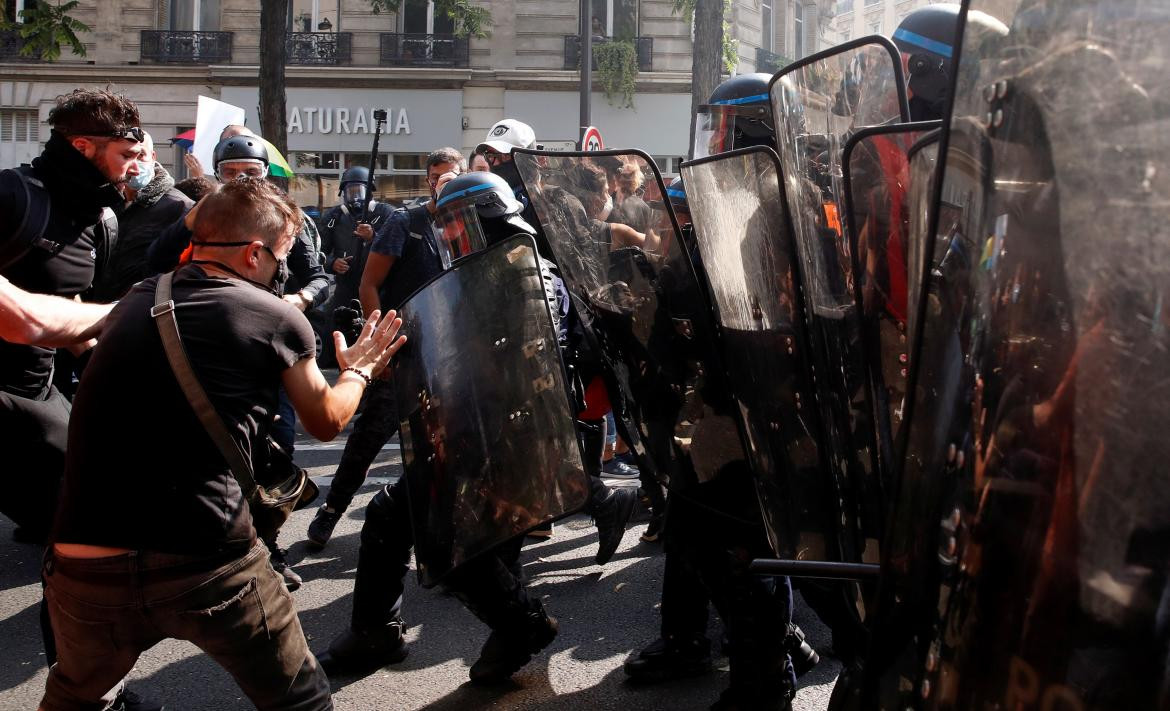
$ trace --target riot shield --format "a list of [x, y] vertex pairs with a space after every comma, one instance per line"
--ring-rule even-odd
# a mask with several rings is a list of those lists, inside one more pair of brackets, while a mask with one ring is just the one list
[[883, 524], [881, 486], [878, 475], [873, 416], [865, 380], [865, 362], [861, 347], [861, 323], [855, 299], [852, 259], [844, 229], [846, 221], [842, 165], [843, 149], [850, 136], [865, 127], [909, 120], [899, 58], [892, 43], [878, 36], [843, 44], [790, 65], [772, 79], [770, 93], [787, 204], [798, 254], [810, 337], [809, 363], [816, 374], [817, 399], [825, 434], [823, 445], [831, 453], [827, 458], [842, 496], [842, 515], [850, 519], [844, 527], [860, 532], [857, 543], [844, 551], [845, 562], [877, 562]]
[[865, 128], [853, 135], [846, 144], [843, 159], [847, 236], [852, 262], [867, 386], [863, 390], [869, 399], [882, 490], [888, 489], [898, 457], [895, 448], [902, 420], [908, 369], [908, 349], [907, 327], [909, 307], [908, 255], [914, 251], [907, 241], [910, 235], [910, 195], [912, 190], [909, 153], [925, 132], [939, 129], [940, 121]]
[[799, 269], [786, 212], [776, 155], [768, 148], [752, 148], [684, 163], [681, 172], [691, 198], [689, 204], [702, 264], [712, 298], [729, 385], [738, 405], [738, 414], [773, 550], [779, 557], [838, 561], [842, 552], [838, 491], [824, 476], [818, 448], [820, 425], [806, 359], [807, 347], [800, 290]]
[[415, 555], [420, 583], [429, 588], [461, 564], [538, 525], [568, 515], [586, 504], [588, 484], [569, 407], [563, 367], [532, 239], [520, 235], [460, 260], [410, 297], [398, 311], [409, 339], [394, 362], [394, 385], [399, 406], [403, 458], [415, 540]]
[[973, 2], [969, 3], [955, 82], [953, 115], [938, 150], [941, 164], [930, 231], [937, 241], [922, 261], [921, 325], [912, 351], [906, 458], [887, 540], [878, 624], [868, 665], [869, 707], [1065, 709], [1167, 708], [1167, 614], [1170, 586], [1170, 481], [1163, 468], [1170, 455], [1164, 424], [1170, 419], [1167, 295], [1170, 273], [1170, 174], [1161, 168], [1170, 158], [1170, 105], [1164, 99], [1170, 56], [1170, 12], [1162, 3], [1105, 0]]
[[636, 428], [630, 445], [641, 454], [640, 463], [654, 468], [656, 476], [673, 486], [709, 482], [729, 467], [746, 469], [746, 460], [726, 384], [720, 381], [721, 368], [711, 366], [715, 355], [709, 303], [699, 286], [668, 203], [642, 200], [640, 181], [652, 182], [657, 195], [666, 193], [656, 168], [649, 158], [636, 150], [581, 153], [549, 153], [520, 150], [513, 157], [567, 286], [599, 344], [616, 391], [615, 410], [625, 407]]

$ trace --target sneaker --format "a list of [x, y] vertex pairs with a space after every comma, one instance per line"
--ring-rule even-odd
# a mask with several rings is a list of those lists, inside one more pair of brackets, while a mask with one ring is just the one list
[[710, 672], [712, 668], [709, 640], [701, 637], [687, 640], [667, 639], [660, 638], [645, 648], [634, 657], [625, 662], [624, 669], [628, 677], [635, 681], [651, 683], [697, 676]]
[[553, 535], [553, 525], [551, 522], [531, 530], [526, 533], [526, 537], [541, 539], [550, 539]]
[[165, 707], [161, 705], [143, 698], [139, 694], [124, 690], [118, 694], [107, 708], [107, 711], [164, 711]]
[[663, 523], [663, 516], [660, 514], [654, 514], [651, 518], [647, 527], [640, 537], [641, 541], [650, 543], [658, 541], [662, 535]]
[[557, 635], [558, 625], [556, 619], [548, 615], [537, 602], [534, 609], [529, 612], [525, 628], [518, 633], [493, 630], [485, 643], [477, 660], [470, 669], [469, 678], [473, 683], [487, 685], [505, 682], [534, 656], [548, 646]]
[[318, 510], [313, 520], [309, 525], [306, 536], [311, 548], [318, 550], [323, 549], [328, 543], [337, 524], [341, 517], [342, 513], [329, 510], [327, 505], [322, 505]]
[[368, 673], [387, 665], [401, 662], [408, 656], [409, 648], [403, 637], [404, 624], [401, 619], [396, 619], [378, 628], [366, 630], [355, 630], [351, 628], [332, 641], [327, 651], [318, 656], [318, 661], [326, 675], [354, 675]]
[[612, 488], [610, 495], [601, 505], [600, 510], [594, 517], [599, 537], [599, 548], [595, 558], [596, 564], [603, 565], [612, 559], [624, 535], [626, 526], [637, 500], [637, 493], [632, 487]]
[[275, 571], [282, 576], [286, 589], [290, 592], [297, 590], [303, 583], [302, 579], [285, 559], [284, 551], [278, 548], [270, 549], [270, 564]]
[[616, 457], [615, 457], [603, 463], [602, 468], [602, 475], [604, 478], [623, 479], [636, 479], [640, 478], [640, 473], [638, 469], [625, 463]]

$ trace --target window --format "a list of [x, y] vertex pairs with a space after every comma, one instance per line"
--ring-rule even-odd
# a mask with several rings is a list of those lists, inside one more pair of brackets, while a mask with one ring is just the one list
[[852, 12], [853, 8], [853, 0], [837, 0], [836, 8], [837, 14], [842, 14]]
[[[364, 167], [368, 167], [369, 161], [369, 155], [365, 153], [345, 153], [344, 163], [346, 168], [357, 166]], [[385, 153], [379, 153], [377, 159], [377, 170], [382, 171], [388, 170], [389, 162], [389, 154]]]
[[167, 0], [169, 9], [167, 26], [174, 31], [217, 31], [220, 27], [220, 0]]
[[794, 7], [794, 59], [801, 59], [804, 55], [804, 4], [798, 0]]
[[7, 143], [36, 143], [40, 141], [39, 130], [40, 126], [36, 109], [0, 109], [0, 142]]
[[296, 32], [336, 32], [340, 30], [339, 0], [292, 0], [289, 4], [289, 31]]
[[629, 38], [636, 37], [638, 32], [638, 0], [592, 0], [592, 16], [591, 23], [593, 35], [606, 37]]
[[881, 4], [882, 0], [865, 0], [864, 5], [868, 7]]
[[[339, 202], [340, 175], [345, 168], [368, 165], [369, 152], [332, 152], [292, 151], [287, 156], [297, 176], [290, 184], [289, 193], [300, 206], [316, 206], [324, 211]], [[379, 152], [375, 184], [375, 198], [398, 206], [407, 200], [429, 197], [430, 191], [425, 179], [424, 167], [427, 154], [411, 153], [392, 154]]]
[[841, 43], [849, 42], [851, 38], [851, 30], [845, 30], [841, 32]]
[[878, 35], [882, 34], [882, 22], [879, 18], [879, 20], [870, 23], [869, 26], [870, 33]]
[[443, 13], [436, 14], [435, 7], [433, 0], [405, 0], [401, 15], [401, 32], [406, 33], [429, 34], [453, 34], [455, 30], [454, 25], [454, 20]]
[[761, 42], [760, 47], [769, 52], [773, 51], [773, 45], [774, 33], [772, 0], [761, 0]]

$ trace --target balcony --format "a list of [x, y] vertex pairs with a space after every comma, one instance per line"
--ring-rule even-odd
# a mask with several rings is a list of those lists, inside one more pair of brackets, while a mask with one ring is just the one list
[[347, 65], [351, 63], [352, 33], [346, 32], [292, 32], [286, 35], [287, 65]]
[[793, 61], [781, 55], [776, 54], [762, 48], [756, 48], [756, 71], [759, 72], [772, 74], [781, 70]]
[[[639, 71], [647, 72], [652, 70], [653, 38], [647, 37], [632, 38], [635, 46]], [[580, 37], [576, 35], [565, 35], [564, 40], [564, 70], [577, 70], [580, 65]], [[594, 37], [592, 41], [594, 45], [606, 42], [613, 41], [609, 38]], [[596, 56], [592, 62], [592, 69], [597, 70]]]
[[20, 54], [21, 49], [25, 46], [25, 40], [21, 37], [18, 29], [13, 29], [9, 30], [0, 30], [0, 61], [7, 62], [40, 62], [39, 55], [28, 56], [24, 56]]
[[233, 33], [228, 32], [141, 30], [140, 35], [140, 59], [144, 62], [167, 64], [219, 64], [231, 62]]
[[469, 66], [469, 38], [448, 34], [396, 33], [380, 33], [380, 62], [381, 66], [406, 67], [434, 67], [441, 68]]

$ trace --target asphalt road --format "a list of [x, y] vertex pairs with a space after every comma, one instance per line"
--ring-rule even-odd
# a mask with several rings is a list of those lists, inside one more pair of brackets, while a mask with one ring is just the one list
[[[727, 659], [717, 659], [715, 672], [699, 678], [652, 686], [627, 684], [621, 666], [626, 657], [657, 638], [662, 571], [661, 545], [639, 542], [646, 518], [636, 513], [616, 557], [604, 567], [593, 564], [597, 535], [588, 517], [576, 516], [556, 525], [554, 538], [526, 546], [522, 559], [531, 590], [560, 621], [560, 634], [552, 644], [502, 688], [483, 689], [467, 684], [467, 672], [489, 632], [450, 595], [418, 587], [411, 574], [404, 609], [411, 652], [406, 660], [365, 677], [332, 680], [336, 709], [425, 709], [463, 711], [474, 709], [541, 709], [567, 711], [579, 709], [670, 710], [706, 709], [728, 683]], [[294, 595], [311, 648], [318, 652], [348, 623], [363, 508], [378, 487], [400, 474], [398, 450], [393, 443], [379, 458], [353, 506], [339, 524], [333, 540], [323, 552], [310, 554], [301, 540], [314, 510], [296, 512], [282, 531], [281, 542], [306, 582]], [[11, 542], [11, 524], [0, 516], [0, 706], [0, 710], [35, 709], [47, 677], [38, 621], [40, 547]], [[168, 640], [143, 654], [130, 677], [132, 689], [178, 710], [225, 710], [253, 708], [229, 676], [189, 643]], [[827, 631], [798, 598], [796, 620], [822, 654], [823, 662], [802, 679], [794, 709], [825, 709], [840, 665], [825, 654], [829, 645]], [[326, 445], [301, 437], [296, 458], [325, 490], [344, 446], [344, 437]], [[708, 635], [717, 642], [723, 632], [714, 613]], [[610, 481], [614, 485], [632, 486], [637, 483]]]

